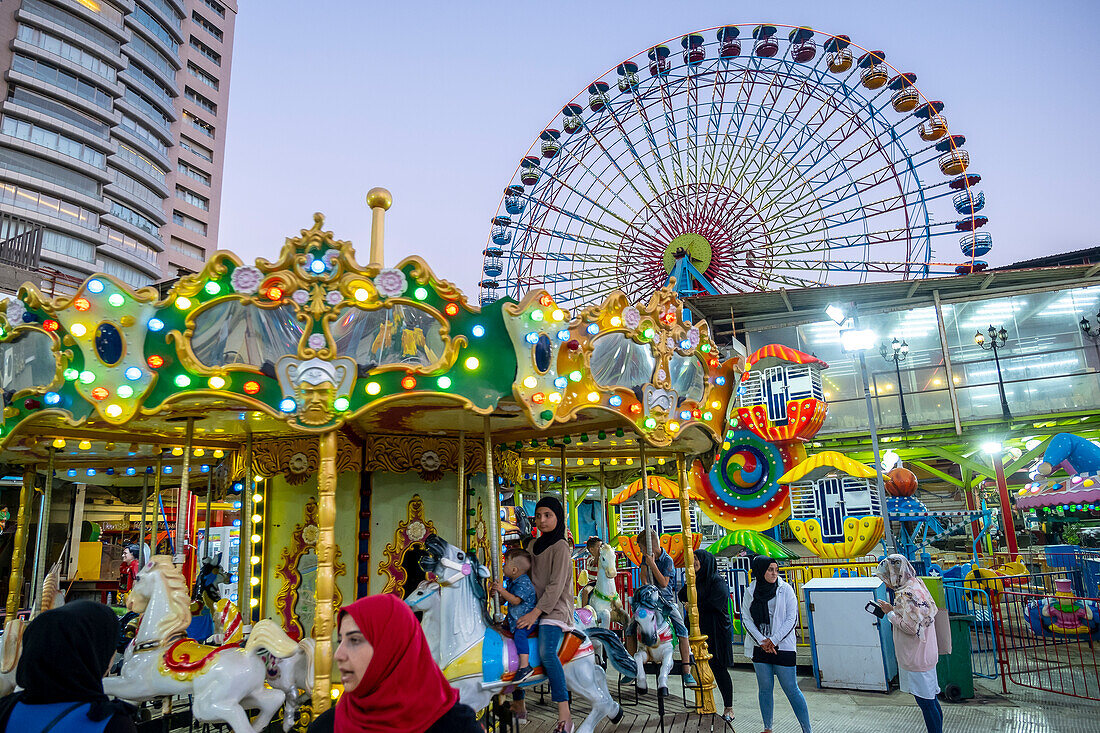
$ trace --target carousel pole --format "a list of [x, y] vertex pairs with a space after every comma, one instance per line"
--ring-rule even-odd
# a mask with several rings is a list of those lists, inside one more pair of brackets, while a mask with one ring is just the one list
[[47, 470], [43, 494], [40, 502], [39, 521], [36, 541], [33, 585], [31, 591], [33, 600], [31, 607], [35, 613], [42, 610], [39, 606], [41, 602], [41, 589], [45, 574], [46, 552], [48, 540], [48, 529], [53, 481], [55, 450], [51, 446], [48, 450]]
[[34, 494], [34, 485], [36, 477], [36, 468], [32, 466], [25, 469], [20, 495], [20, 502], [17, 518], [17, 523], [12, 553], [12, 565], [9, 583], [5, 622], [10, 622], [18, 612], [21, 600], [27, 535], [31, 502]]
[[457, 532], [455, 546], [465, 551], [468, 547], [466, 534], [467, 522], [467, 510], [465, 492], [465, 431], [460, 431], [458, 438], [457, 477]]
[[569, 531], [573, 538], [573, 544], [579, 543], [580, 539], [578, 536], [579, 532], [579, 528], [578, 515], [575, 495], [568, 485], [566, 447], [563, 443], [560, 449], [562, 493], [566, 502], [567, 522]]
[[190, 496], [189, 483], [190, 461], [193, 437], [194, 419], [189, 417], [187, 421], [181, 478], [177, 496], [175, 539], [175, 554], [174, 563], [182, 568], [187, 562], [187, 547], [188, 541], [187, 530], [190, 513]]
[[[156, 505], [160, 506], [163, 518], [163, 506], [161, 498], [163, 467], [163, 455], [158, 455], [154, 479], [154, 493], [156, 496]], [[153, 523], [154, 528], [151, 533], [150, 544], [152, 556], [158, 554], [157, 549], [158, 544], [156, 540], [158, 533], [156, 529], [159, 525], [159, 520], [155, 519]], [[168, 531], [167, 522], [165, 518], [165, 530]], [[156, 514], [156, 508], [153, 513]]]
[[[139, 567], [143, 567], [149, 559], [145, 552], [145, 536], [147, 529], [147, 511], [149, 499], [149, 486], [148, 473], [143, 473], [142, 500], [142, 510], [139, 528]], [[155, 547], [155, 542], [150, 542], [151, 547]]]
[[608, 485], [605, 470], [601, 464], [600, 471], [600, 483], [606, 520], [608, 528], [608, 541], [610, 542], [618, 533], [618, 518], [608, 502], [611, 496], [612, 488]]
[[204, 539], [205, 551], [202, 556], [205, 558], [211, 558], [210, 549], [210, 536], [209, 538], [210, 526], [211, 503], [212, 497], [212, 472], [207, 475], [208, 477], [206, 502], [203, 526], [204, 528]]
[[[651, 516], [647, 472], [647, 463], [644, 439], [639, 438], [639, 444], [641, 463], [641, 472], [644, 531], [644, 553], [650, 556], [654, 556], [650, 531], [651, 527]], [[649, 573], [647, 568], [647, 577], [649, 577]]]
[[687, 611], [689, 630], [689, 642], [696, 665], [696, 673], [699, 684], [695, 690], [696, 708], [701, 714], [712, 714], [716, 713], [713, 691], [716, 686], [712, 671], [708, 663], [711, 656], [706, 644], [706, 638], [701, 633], [698, 614], [698, 597], [696, 585], [693, 552], [693, 541], [690, 518], [688, 479], [688, 464], [683, 454], [679, 454], [677, 458], [679, 483], [679, 498], [682, 528], [682, 543], [684, 550], [685, 579], [688, 601]]
[[240, 516], [241, 524], [239, 532], [237, 575], [238, 579], [238, 606], [247, 625], [251, 626], [251, 581], [252, 569], [251, 558], [252, 554], [251, 527], [247, 520], [249, 514], [246, 509], [253, 493], [253, 436], [250, 429], [247, 433], [243, 459], [243, 468]]
[[542, 496], [541, 485], [541, 475], [538, 471], [537, 465], [535, 477], [536, 485], [536, 503], [541, 500]]
[[[488, 523], [488, 536], [490, 552], [490, 564], [493, 579], [501, 578], [501, 562], [500, 553], [501, 544], [500, 523], [500, 509], [499, 492], [496, 486], [494, 472], [491, 433], [491, 419], [487, 414], [484, 418], [484, 445], [486, 465], [486, 483], [489, 502]], [[500, 615], [500, 601], [498, 595], [493, 594], [493, 606], [494, 618]]]
[[318, 500], [318, 540], [317, 544], [318, 560], [315, 593], [316, 600], [314, 633], [315, 643], [315, 673], [312, 697], [314, 716], [319, 715], [331, 706], [330, 690], [333, 655], [332, 642], [334, 615], [333, 602], [334, 596], [335, 524], [335, 496], [337, 480], [337, 431], [330, 430], [320, 435], [319, 441]]

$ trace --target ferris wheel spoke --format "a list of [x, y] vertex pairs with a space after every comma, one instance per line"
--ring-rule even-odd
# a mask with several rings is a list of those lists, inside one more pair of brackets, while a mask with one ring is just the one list
[[[610, 117], [623, 142], [625, 147], [632, 157], [634, 166], [645, 180], [652, 197], [657, 197], [659, 193], [658, 186], [651, 176], [649, 168], [644, 164], [635, 144], [630, 135], [625, 128], [620, 118], [619, 111], [614, 104], [607, 108]], [[667, 180], [662, 179], [662, 189], [667, 187]], [[639, 198], [644, 201], [647, 197], [638, 192]], [[632, 99], [623, 104], [632, 105], [634, 100]], [[605, 155], [611, 156], [605, 149]], [[624, 177], [631, 178], [624, 172]]]

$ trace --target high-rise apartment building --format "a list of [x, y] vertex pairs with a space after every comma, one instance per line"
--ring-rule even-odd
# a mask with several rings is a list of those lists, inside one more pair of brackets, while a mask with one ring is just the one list
[[208, 254], [216, 248], [236, 0], [0, 0], [0, 61], [4, 92], [0, 106], [0, 263], [26, 260], [37, 252], [37, 269], [60, 272], [54, 279], [79, 278], [100, 270], [136, 286], [200, 269]]

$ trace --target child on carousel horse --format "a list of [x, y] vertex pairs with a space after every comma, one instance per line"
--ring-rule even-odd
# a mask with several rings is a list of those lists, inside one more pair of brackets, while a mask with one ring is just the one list
[[600, 550], [604, 540], [597, 536], [592, 536], [586, 542], [586, 546], [588, 554], [584, 559], [584, 568], [589, 580], [581, 590], [581, 606], [587, 605], [592, 592], [595, 588], [599, 576], [600, 568]]
[[493, 590], [508, 603], [508, 611], [505, 620], [505, 628], [513, 635], [518, 659], [518, 667], [512, 681], [517, 684], [527, 678], [533, 671], [529, 663], [529, 643], [528, 638], [531, 628], [519, 628], [516, 621], [536, 607], [537, 597], [533, 583], [528, 575], [532, 562], [530, 553], [523, 549], [513, 548], [506, 553], [504, 568], [505, 582], [494, 581]]

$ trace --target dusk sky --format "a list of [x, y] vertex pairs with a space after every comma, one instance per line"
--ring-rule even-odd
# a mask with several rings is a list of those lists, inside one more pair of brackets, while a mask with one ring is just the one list
[[806, 25], [823, 32], [849, 35], [856, 44], [884, 50], [893, 67], [918, 74], [917, 86], [927, 98], [943, 100], [952, 133], [965, 134], [973, 171], [981, 174], [995, 247], [987, 258], [991, 265], [1100, 244], [1096, 233], [1100, 140], [1095, 82], [1100, 67], [1093, 35], [1100, 22], [1100, 3], [1087, 1], [1009, 2], [788, 2], [696, 2], [635, 0], [631, 2], [376, 2], [372, 0], [242, 0], [236, 29], [219, 245], [247, 257], [276, 257], [285, 238], [311, 226], [313, 211], [324, 212], [328, 230], [355, 243], [365, 265], [371, 218], [363, 197], [372, 186], [388, 187], [395, 199], [386, 222], [386, 265], [412, 254], [423, 256], [440, 276], [457, 283], [475, 302], [489, 223], [519, 161], [544, 127], [557, 125], [560, 107], [615, 64], [659, 42], [699, 29], [728, 24], [750, 26], [760, 22]]

